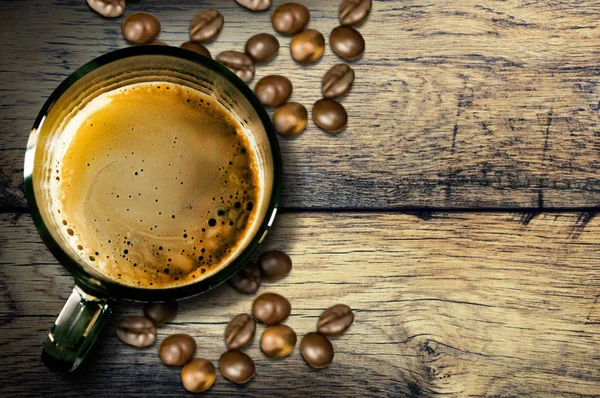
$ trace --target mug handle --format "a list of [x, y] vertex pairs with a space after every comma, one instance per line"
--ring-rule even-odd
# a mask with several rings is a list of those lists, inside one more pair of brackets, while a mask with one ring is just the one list
[[60, 313], [48, 336], [43, 348], [42, 359], [45, 365], [51, 370], [67, 372], [75, 370], [83, 360], [95, 342], [101, 330], [108, 319], [111, 312], [111, 304], [108, 299], [98, 298], [86, 293], [80, 287], [76, 286]]

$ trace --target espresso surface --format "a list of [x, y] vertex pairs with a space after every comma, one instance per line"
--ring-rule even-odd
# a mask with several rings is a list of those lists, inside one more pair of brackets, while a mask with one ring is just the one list
[[106, 93], [93, 100], [68, 123], [63, 134], [67, 139], [58, 146], [63, 148], [62, 160], [57, 162], [51, 188], [55, 206], [54, 213], [67, 241], [86, 263], [110, 278], [129, 285], [153, 288], [161, 288], [193, 282], [203, 278], [234, 255], [252, 222], [257, 198], [257, 173], [252, 151], [241, 127], [226, 110], [211, 97], [179, 85], [162, 83], [144, 83], [130, 86]]

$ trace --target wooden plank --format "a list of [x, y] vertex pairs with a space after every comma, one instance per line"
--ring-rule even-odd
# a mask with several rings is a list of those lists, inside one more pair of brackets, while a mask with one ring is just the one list
[[[531, 215], [490, 213], [470, 214], [436, 213], [426, 216], [381, 213], [357, 214], [290, 213], [280, 216], [264, 248], [280, 248], [290, 253], [295, 266], [288, 278], [272, 283], [264, 283], [259, 292], [277, 291], [290, 299], [294, 311], [287, 322], [301, 336], [314, 329], [321, 310], [337, 302], [348, 303], [355, 311], [356, 321], [346, 334], [332, 340], [336, 351], [335, 362], [323, 371], [307, 367], [297, 349], [288, 359], [272, 360], [261, 354], [257, 340], [245, 351], [256, 360], [257, 376], [245, 387], [237, 387], [219, 375], [210, 395], [233, 396], [511, 396], [600, 396], [600, 220], [589, 214], [568, 213]], [[74, 375], [53, 375], [42, 366], [39, 356], [43, 340], [70, 291], [72, 280], [41, 244], [28, 215], [0, 215], [0, 367], [2, 396], [22, 396], [43, 392], [49, 396], [115, 396], [129, 393], [144, 396], [182, 395], [178, 369], [162, 366], [154, 348], [138, 349], [123, 345], [114, 334], [114, 319], [108, 327], [85, 369]], [[226, 323], [237, 313], [250, 311], [252, 297], [239, 294], [227, 285], [183, 303], [175, 322], [159, 327], [159, 342], [169, 334], [186, 332], [198, 340], [198, 355], [216, 361], [224, 349], [223, 334]], [[140, 313], [139, 305], [120, 305], [116, 315]]]
[[[329, 136], [310, 122], [306, 133], [294, 139], [281, 139], [285, 162], [284, 206], [298, 208], [385, 208], [430, 206], [439, 208], [586, 207], [600, 204], [599, 154], [600, 136], [600, 74], [597, 62], [600, 46], [598, 18], [600, 3], [592, 0], [522, 1], [471, 0], [452, 2], [406, 0], [402, 1], [375, 1], [370, 19], [359, 28], [367, 40], [367, 53], [353, 64], [357, 77], [353, 91], [342, 100], [350, 115], [350, 125], [340, 136]], [[22, 160], [28, 133], [42, 102], [65, 77], [89, 60], [108, 51], [128, 46], [120, 34], [120, 19], [106, 21], [89, 10], [84, 1], [50, 1], [3, 2], [0, 17], [1, 86], [0, 97], [0, 207], [18, 210], [25, 207], [22, 191]], [[202, 7], [217, 6], [226, 17], [226, 26], [216, 41], [208, 45], [213, 55], [228, 49], [242, 50], [247, 37], [263, 31], [272, 32], [270, 12], [250, 13], [232, 1], [174, 2], [147, 0], [129, 4], [128, 12], [146, 10], [154, 13], [164, 22], [160, 39], [174, 46], [186, 41], [189, 21]], [[270, 73], [282, 73], [292, 78], [295, 88], [292, 99], [310, 107], [319, 97], [321, 75], [340, 59], [328, 48], [324, 58], [315, 65], [301, 66], [289, 57], [289, 37], [278, 36], [283, 47], [274, 62], [257, 68], [257, 79]], [[304, 0], [313, 13], [310, 26], [327, 34], [337, 25], [337, 1]]]

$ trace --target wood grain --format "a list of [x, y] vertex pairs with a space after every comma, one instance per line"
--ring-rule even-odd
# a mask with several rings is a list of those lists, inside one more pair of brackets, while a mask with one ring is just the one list
[[[600, 220], [587, 214], [563, 213], [535, 215], [487, 213], [472, 214], [434, 213], [429, 215], [288, 213], [280, 216], [264, 248], [281, 248], [290, 254], [295, 265], [290, 276], [274, 283], [264, 283], [259, 292], [274, 291], [288, 296], [294, 309], [288, 323], [301, 336], [314, 329], [321, 310], [340, 301], [353, 307], [357, 320], [344, 336], [333, 339], [336, 355], [333, 365], [321, 371], [308, 368], [297, 350], [285, 360], [272, 360], [261, 354], [257, 338], [246, 351], [256, 360], [257, 376], [247, 386], [238, 387], [219, 376], [208, 396], [402, 396], [425, 397], [450, 396], [600, 396]], [[184, 393], [179, 381], [179, 369], [160, 364], [155, 347], [136, 349], [120, 343], [110, 323], [86, 367], [74, 375], [53, 375], [40, 364], [41, 344], [70, 291], [72, 280], [45, 249], [27, 215], [3, 214], [0, 218], [0, 396], [24, 396], [44, 392], [44, 396], [178, 396]], [[184, 301], [175, 321], [159, 328], [159, 342], [169, 334], [185, 332], [197, 338], [199, 355], [216, 362], [225, 348], [222, 335], [227, 322], [237, 313], [250, 311], [252, 299], [224, 285], [203, 296]], [[118, 306], [117, 316], [141, 312], [140, 305]]]
[[[600, 138], [600, 74], [597, 60], [600, 53], [599, 1], [587, 0], [525, 1], [468, 0], [462, 1], [400, 0], [396, 1], [375, 1], [368, 21], [359, 27], [367, 41], [367, 53], [352, 64], [357, 76], [354, 88], [342, 101], [351, 116], [348, 128], [340, 136], [329, 136], [310, 122], [306, 132], [295, 139], [281, 139], [285, 162], [285, 208], [375, 208], [384, 209], [427, 206], [437, 208], [501, 208], [596, 207], [600, 202], [599, 154]], [[29, 129], [44, 100], [65, 77], [89, 60], [108, 51], [128, 46], [120, 34], [121, 18], [106, 21], [88, 9], [86, 2], [73, 0], [37, 1], [2, 2], [0, 27], [0, 208], [23, 210], [22, 160]], [[174, 46], [186, 41], [189, 22], [202, 7], [217, 6], [226, 17], [225, 29], [209, 47], [213, 55], [228, 49], [242, 50], [247, 37], [263, 31], [271, 32], [270, 11], [254, 14], [238, 6], [234, 1], [172, 2], [146, 0], [129, 3], [127, 13], [143, 10], [156, 14], [164, 24], [160, 39]], [[258, 67], [256, 79], [273, 72], [288, 75], [296, 86], [292, 99], [310, 107], [319, 98], [320, 78], [329, 67], [341, 60], [329, 49], [317, 65], [299, 66], [289, 57], [289, 37], [279, 36], [282, 46], [280, 53], [270, 64]], [[337, 1], [304, 0], [312, 12], [311, 26], [327, 35], [337, 24]]]

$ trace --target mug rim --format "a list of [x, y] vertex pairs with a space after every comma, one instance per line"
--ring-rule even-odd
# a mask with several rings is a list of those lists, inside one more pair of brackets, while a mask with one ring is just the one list
[[[116, 50], [102, 55], [83, 65], [66, 78], [52, 93], [44, 104], [34, 122], [27, 146], [24, 165], [24, 181], [25, 195], [33, 221], [44, 243], [59, 262], [64, 267], [75, 277], [75, 284], [90, 294], [110, 299], [118, 299], [138, 301], [166, 301], [182, 299], [206, 292], [226, 281], [248, 263], [259, 247], [272, 224], [278, 209], [283, 181], [282, 159], [279, 143], [271, 119], [263, 106], [248, 85], [227, 68], [212, 59], [191, 51], [172, 46], [144, 45]], [[225, 267], [196, 282], [174, 287], [151, 289], [120, 284], [99, 273], [95, 275], [89, 272], [76, 260], [71, 257], [56, 241], [46, 226], [38, 206], [33, 187], [33, 169], [38, 138], [37, 134], [46, 116], [59, 98], [76, 82], [94, 70], [122, 59], [147, 55], [164, 56], [187, 60], [206, 68], [220, 75], [235, 87], [248, 101], [256, 113], [265, 130], [273, 159], [273, 186], [268, 206], [263, 220], [247, 246]]]

